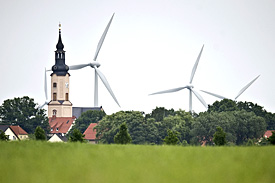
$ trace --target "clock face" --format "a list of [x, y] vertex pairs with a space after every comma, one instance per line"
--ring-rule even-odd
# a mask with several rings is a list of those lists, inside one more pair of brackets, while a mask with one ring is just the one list
[[68, 88], [69, 87], [69, 83], [65, 83], [65, 87]]

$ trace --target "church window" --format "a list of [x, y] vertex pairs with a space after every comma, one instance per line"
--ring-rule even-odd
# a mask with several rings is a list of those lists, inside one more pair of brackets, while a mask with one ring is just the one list
[[65, 100], [68, 101], [69, 99], [69, 95], [70, 94], [66, 93], [66, 96]]
[[53, 111], [53, 115], [55, 115], [56, 117], [57, 112], [58, 111], [54, 109]]
[[57, 99], [57, 94], [55, 93], [53, 93], [53, 101], [56, 101]]
[[53, 83], [53, 86], [54, 88], [57, 87], [57, 83]]

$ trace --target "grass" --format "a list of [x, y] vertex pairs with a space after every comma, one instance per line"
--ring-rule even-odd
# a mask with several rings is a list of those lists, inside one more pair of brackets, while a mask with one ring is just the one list
[[75, 143], [53, 143], [30, 141], [20, 142], [0, 142], [0, 183], [18, 182], [23, 183], [37, 182], [41, 183], [48, 182], [52, 182], [56, 183], [63, 182], [90, 182], [94, 183], [109, 182], [117, 182], [122, 183], [137, 182], [141, 183], [148, 182], [152, 183], [155, 182], [161, 183], [174, 182], [230, 182], [234, 183], [239, 182], [243, 183], [248, 182], [274, 182], [275, 158], [275, 147], [271, 146], [265, 147], [193, 147], [171, 146], [152, 146], [130, 145], [95, 145]]

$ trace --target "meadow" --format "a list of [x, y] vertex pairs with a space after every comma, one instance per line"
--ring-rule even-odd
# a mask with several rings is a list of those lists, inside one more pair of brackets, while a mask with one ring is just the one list
[[160, 183], [175, 182], [223, 182], [242, 183], [263, 182], [267, 183], [275, 182], [275, 146], [257, 147], [200, 147], [166, 146], [132, 145], [97, 145], [74, 143], [55, 143], [31, 141], [22, 141], [20, 142], [0, 142], [0, 183], [7, 183], [13, 182], [24, 183], [37, 182], [41, 183], [52, 182], [56, 183], [63, 182], [69, 183], [84, 182], [100, 183], [111, 182], [127, 183], [132, 182], [137, 182], [141, 183], [148, 182], [152, 183], [156, 182]]

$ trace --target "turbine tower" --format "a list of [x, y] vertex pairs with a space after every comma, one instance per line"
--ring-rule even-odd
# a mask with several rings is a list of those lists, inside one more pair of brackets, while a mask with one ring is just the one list
[[114, 16], [114, 14], [113, 14], [99, 41], [93, 60], [94, 61], [87, 64], [81, 64], [77, 65], [69, 66], [69, 70], [78, 70], [88, 66], [92, 67], [95, 71], [94, 92], [94, 106], [97, 107], [98, 107], [98, 75], [99, 77], [112, 97], [115, 101], [119, 107], [121, 107], [120, 106], [109, 84], [106, 78], [102, 72], [98, 69], [100, 67], [100, 63], [96, 61], [98, 55], [103, 43]]
[[44, 79], [44, 89], [45, 97], [45, 101], [43, 105], [39, 106], [40, 109], [44, 107], [45, 105], [49, 103], [48, 99], [47, 90], [47, 77], [46, 73], [47, 71], [45, 67], [45, 72], [44, 76], [45, 74]]
[[195, 90], [193, 85], [192, 84], [193, 79], [199, 62], [204, 46], [205, 45], [203, 45], [201, 50], [198, 56], [194, 66], [193, 67], [191, 75], [189, 84], [183, 87], [176, 88], [162, 91], [150, 94], [151, 95], [159, 94], [168, 93], [176, 92], [186, 88], [187, 89], [189, 90], [189, 111], [192, 112], [192, 93], [196, 96], [201, 103], [207, 108], [208, 108], [208, 106], [204, 100], [199, 93]]
[[[240, 90], [236, 96], [235, 99], [236, 101], [238, 97], [248, 88], [261, 76], [259, 75], [251, 81]], [[216, 97], [222, 99], [228, 99], [228, 98], [217, 94], [202, 90], [201, 91], [203, 92]]]

